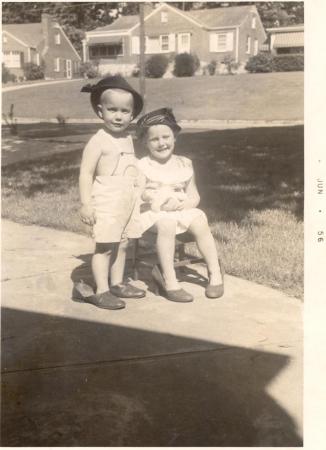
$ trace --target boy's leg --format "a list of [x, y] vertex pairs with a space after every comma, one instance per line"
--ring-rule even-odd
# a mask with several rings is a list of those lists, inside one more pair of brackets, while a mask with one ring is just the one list
[[105, 292], [109, 290], [108, 278], [110, 263], [115, 244], [109, 243], [96, 243], [95, 253], [92, 258], [92, 270], [97, 289], [96, 292], [98, 294]]
[[174, 267], [175, 242], [176, 230], [176, 221], [173, 219], [168, 218], [157, 221], [155, 225], [157, 230], [157, 239], [156, 244], [158, 257], [162, 270], [167, 290], [175, 290], [179, 289], [179, 287]]
[[206, 262], [208, 268], [209, 276], [209, 284], [214, 285], [218, 285], [223, 283], [222, 275], [218, 259], [218, 255], [215, 241], [213, 236], [210, 230], [207, 220], [206, 215], [203, 213], [202, 215], [193, 220], [193, 221], [189, 227], [189, 230], [194, 236], [199, 250]]
[[128, 239], [122, 239], [119, 243], [115, 244], [114, 250], [111, 258], [110, 277], [110, 281], [111, 287], [122, 283], [123, 281], [125, 266], [126, 258], [128, 243]]
[[124, 275], [126, 259], [128, 244], [128, 239], [123, 239], [115, 246], [110, 262], [111, 262], [110, 273], [110, 291], [115, 295], [122, 298], [141, 298], [145, 297], [146, 293], [143, 289], [140, 289], [128, 283], [124, 283]]

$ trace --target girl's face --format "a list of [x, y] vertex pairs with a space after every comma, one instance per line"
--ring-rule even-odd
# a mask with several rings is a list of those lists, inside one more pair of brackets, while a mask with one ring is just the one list
[[169, 126], [162, 124], [158, 124], [150, 127], [147, 132], [146, 139], [146, 145], [150, 153], [151, 157], [159, 162], [163, 163], [167, 161], [171, 156], [174, 150], [175, 142], [175, 138], [174, 134], [172, 130]]

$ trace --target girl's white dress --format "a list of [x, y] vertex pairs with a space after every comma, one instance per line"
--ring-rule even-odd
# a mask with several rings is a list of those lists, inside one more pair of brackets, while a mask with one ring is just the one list
[[[151, 190], [154, 183], [157, 184], [158, 188], [167, 186], [171, 187], [178, 192], [185, 192], [187, 185], [194, 174], [191, 160], [185, 157], [176, 155], [172, 155], [166, 163], [162, 164], [154, 160], [147, 156], [138, 161], [138, 167], [141, 172], [146, 178], [146, 186], [151, 186]], [[149, 203], [144, 202], [141, 206], [141, 215], [140, 219], [143, 232], [150, 228], [160, 219], [170, 217], [176, 220], [176, 235], [187, 231], [194, 219], [205, 214], [200, 209], [196, 208], [185, 209], [180, 211], [160, 211], [156, 212], [151, 210]]]

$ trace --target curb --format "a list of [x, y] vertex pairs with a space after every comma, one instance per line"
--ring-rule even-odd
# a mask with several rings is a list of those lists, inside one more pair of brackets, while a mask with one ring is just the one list
[[[241, 128], [264, 127], [296, 126], [300, 125], [304, 125], [304, 120], [299, 119], [291, 120], [239, 120], [235, 119], [233, 120], [180, 120], [179, 123], [182, 128], [195, 129], [232, 129]], [[54, 123], [59, 124], [56, 118], [47, 119], [35, 118], [23, 118], [17, 117], [16, 119], [18, 124]], [[98, 118], [86, 119], [68, 118], [66, 121], [67, 124], [91, 124], [102, 123], [102, 120]], [[6, 124], [2, 119], [2, 125], [6, 125]]]
[[38, 83], [24, 84], [26, 85], [11, 86], [3, 88], [2, 89], [2, 93], [18, 90], [23, 89], [35, 87], [39, 87], [46, 86], [50, 84], [57, 84], [78, 81], [82, 80], [82, 78], [75, 78], [73, 79], [66, 79], [60, 80], [46, 81]]

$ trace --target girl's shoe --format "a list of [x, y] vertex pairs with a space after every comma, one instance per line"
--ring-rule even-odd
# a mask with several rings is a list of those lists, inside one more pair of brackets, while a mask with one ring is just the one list
[[205, 292], [206, 297], [210, 298], [214, 298], [214, 299], [222, 297], [224, 293], [224, 268], [222, 264], [220, 259], [219, 258], [219, 263], [222, 280], [222, 283], [218, 285], [207, 285]]
[[181, 302], [183, 303], [188, 302], [192, 302], [194, 299], [192, 295], [182, 289], [172, 290], [167, 290], [166, 288], [164, 279], [157, 265], [155, 265], [152, 271], [152, 276], [158, 289], [159, 294], [171, 301], [176, 302]]

